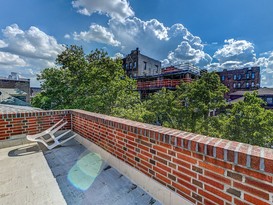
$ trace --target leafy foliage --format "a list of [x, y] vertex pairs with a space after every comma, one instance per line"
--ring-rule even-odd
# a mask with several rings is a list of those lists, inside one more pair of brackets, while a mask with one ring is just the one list
[[252, 93], [254, 94], [246, 93], [244, 97], [244, 101], [239, 102], [234, 104], [230, 112], [226, 117], [225, 127], [224, 130], [223, 137], [227, 139], [234, 140], [250, 144], [262, 146], [266, 146], [271, 147], [273, 140], [273, 115], [272, 111], [266, 110], [262, 107], [265, 103], [262, 99], [258, 98], [256, 92]]
[[39, 107], [46, 109], [56, 109], [75, 108], [87, 110], [89, 111], [115, 115], [121, 112], [119, 109], [130, 109], [136, 104], [140, 103], [140, 98], [139, 94], [136, 90], [136, 82], [126, 76], [122, 68], [120, 59], [111, 59], [104, 51], [100, 50], [92, 51], [89, 55], [85, 55], [82, 48], [77, 46], [69, 46], [63, 53], [59, 55], [56, 61], [60, 67], [50, 68], [44, 69], [38, 77], [39, 80], [42, 80], [42, 93], [33, 99], [33, 105]]
[[[264, 101], [256, 97], [258, 93], [246, 94], [243, 102], [235, 103], [230, 110], [226, 109], [227, 104], [224, 98], [224, 94], [229, 90], [220, 82], [219, 76], [215, 73], [206, 73], [199, 79], [191, 83], [183, 83], [174, 91], [168, 90], [164, 88], [158, 92], [150, 95], [148, 99], [141, 101], [139, 94], [136, 90], [136, 84], [135, 80], [128, 78], [122, 68], [120, 59], [112, 59], [103, 50], [96, 50], [86, 55], [81, 47], [72, 45], [57, 57], [56, 62], [60, 67], [48, 68], [44, 69], [38, 77], [42, 82], [42, 88], [43, 92], [37, 95], [32, 101], [33, 106], [39, 107], [45, 109], [59, 109], [76, 108], [125, 118], [142, 122], [150, 123], [211, 136], [229, 139], [251, 144], [270, 147], [273, 143], [273, 112], [263, 108]], [[225, 110], [225, 113], [218, 114], [217, 116], [210, 116], [210, 112]]]

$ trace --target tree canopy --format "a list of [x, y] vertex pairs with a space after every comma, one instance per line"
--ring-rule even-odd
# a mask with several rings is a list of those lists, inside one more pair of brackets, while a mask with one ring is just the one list
[[[271, 147], [273, 144], [273, 112], [263, 108], [264, 101], [257, 97], [257, 93], [247, 94], [244, 97], [244, 101], [233, 104], [231, 109], [227, 109], [227, 103], [224, 98], [224, 94], [229, 90], [220, 82], [219, 76], [215, 72], [203, 74], [200, 79], [195, 80], [191, 83], [181, 83], [176, 90], [172, 91], [165, 88], [151, 95], [142, 101], [136, 87], [136, 81], [126, 76], [122, 66], [122, 60], [110, 58], [104, 50], [95, 50], [86, 55], [81, 47], [73, 45], [68, 47], [57, 57], [56, 62], [58, 66], [44, 69], [38, 77], [42, 82], [42, 92], [32, 99], [32, 105], [38, 107], [45, 109], [79, 109], [111, 115], [148, 123], [160, 125], [215, 137], [223, 138], [242, 142], [250, 144]], [[213, 111], [217, 111], [218, 115], [210, 116]]]
[[44, 69], [37, 78], [43, 82], [41, 86], [43, 91], [33, 99], [32, 104], [35, 106], [45, 109], [58, 109], [75, 108], [107, 114], [111, 114], [120, 113], [122, 109], [131, 109], [135, 104], [140, 103], [140, 98], [139, 94], [136, 90], [136, 82], [132, 79], [126, 76], [122, 68], [120, 59], [113, 59], [108, 56], [106, 52], [99, 50], [91, 51], [89, 55], [85, 55], [82, 48], [74, 45], [73, 46], [67, 47], [65, 51], [58, 56], [56, 62], [60, 67], [48, 68]]

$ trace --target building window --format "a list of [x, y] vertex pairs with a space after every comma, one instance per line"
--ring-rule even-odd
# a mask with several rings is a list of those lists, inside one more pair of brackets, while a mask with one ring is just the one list
[[237, 77], [236, 75], [236, 73], [233, 77], [233, 78], [235, 81]]
[[144, 70], [148, 69], [147, 68], [147, 62], [143, 61], [144, 63]]
[[255, 85], [253, 81], [251, 84], [251, 87], [254, 87]]
[[136, 60], [134, 63], [134, 68], [138, 67], [137, 66]]
[[128, 65], [127, 62], [125, 66], [126, 68], [127, 69], [128, 69]]
[[272, 97], [268, 97], [267, 96], [266, 101], [268, 105], [272, 105], [273, 103], [273, 98]]
[[248, 74], [247, 72], [246, 77], [248, 80], [250, 76], [249, 77], [249, 73]]
[[237, 85], [238, 88], [241, 88], [241, 84], [240, 81]]
[[129, 67], [131, 70], [132, 66], [132, 62], [129, 63]]
[[249, 82], [246, 83], [246, 88], [249, 88]]
[[233, 88], [236, 88], [236, 83], [234, 83], [233, 86]]
[[238, 80], [241, 80], [241, 74], [238, 75]]
[[225, 80], [225, 76], [223, 76], [225, 75], [221, 76], [221, 80], [224, 81]]
[[251, 76], [252, 79], [256, 78], [255, 77], [255, 73], [252, 73]]

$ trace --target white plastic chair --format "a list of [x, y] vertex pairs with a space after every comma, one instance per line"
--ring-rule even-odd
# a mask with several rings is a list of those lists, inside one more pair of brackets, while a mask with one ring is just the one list
[[[50, 150], [57, 146], [62, 144], [70, 140], [76, 136], [76, 134], [75, 134], [68, 138], [61, 141], [61, 138], [70, 132], [72, 131], [70, 130], [66, 131], [57, 136], [53, 135], [68, 123], [67, 122], [63, 122], [64, 120], [62, 119], [54, 125], [46, 130], [40, 133], [32, 135], [28, 135], [26, 136], [29, 141], [38, 142], [42, 143], [43, 144]], [[46, 139], [44, 137], [49, 134], [50, 138]], [[51, 145], [47, 143], [51, 142], [54, 141]]]

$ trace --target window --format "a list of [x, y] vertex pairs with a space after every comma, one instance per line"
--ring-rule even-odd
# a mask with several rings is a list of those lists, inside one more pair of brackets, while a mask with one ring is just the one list
[[136, 60], [134, 63], [134, 68], [138, 67], [137, 66]]
[[240, 81], [237, 85], [238, 88], [241, 88], [241, 84]]
[[131, 70], [132, 66], [132, 62], [130, 62], [129, 67]]
[[241, 80], [241, 74], [238, 75], [238, 80]]
[[267, 97], [266, 100], [267, 104], [271, 105], [272, 103], [273, 105], [273, 98], [271, 97]]
[[246, 83], [246, 88], [249, 88], [249, 82]]
[[233, 78], [235, 81], [237, 77], [236, 75], [236, 73], [233, 77]]
[[225, 76], [223, 76], [225, 75], [221, 76], [221, 80], [224, 81], [225, 80]]
[[143, 61], [144, 63], [144, 70], [148, 69], [147, 68], [147, 62]]
[[249, 73], [248, 74], [247, 72], [246, 77], [248, 80], [250, 76], [249, 77]]
[[251, 87], [254, 87], [255, 85], [253, 81], [251, 84]]
[[127, 69], [128, 69], [128, 65], [127, 62], [125, 66], [126, 68]]
[[252, 73], [251, 76], [252, 79], [256, 78], [255, 77], [255, 73]]
[[236, 88], [236, 83], [234, 83], [233, 86], [233, 88]]

